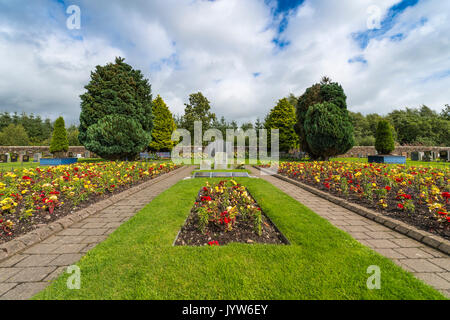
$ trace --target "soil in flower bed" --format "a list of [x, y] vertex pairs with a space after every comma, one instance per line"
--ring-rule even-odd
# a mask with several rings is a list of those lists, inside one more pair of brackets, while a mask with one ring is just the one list
[[[384, 198], [386, 202], [387, 206], [383, 208], [377, 204], [380, 198], [374, 193], [372, 202], [360, 193], [350, 193], [346, 195], [342, 192], [330, 186], [331, 182], [321, 177], [319, 182], [315, 181], [311, 178], [300, 177], [280, 169], [279, 174], [283, 175], [315, 188], [346, 200], [351, 203], [354, 203], [376, 211], [384, 215], [403, 222], [416, 227], [419, 229], [432, 233], [448, 240], [450, 239], [450, 223], [437, 220], [435, 215], [431, 214], [427, 205], [414, 200], [420, 198], [420, 194], [410, 185], [401, 187], [403, 194], [408, 195], [414, 202], [415, 207], [414, 212], [410, 212], [404, 209], [401, 209], [398, 205], [403, 198], [398, 196], [396, 192], [389, 192]], [[383, 184], [377, 181], [377, 184], [383, 187]], [[440, 210], [445, 211], [445, 209]]]
[[[229, 222], [233, 226], [228, 229], [223, 221], [218, 222], [211, 218], [202, 232], [199, 227], [200, 219], [197, 208], [203, 203], [208, 202], [213, 205], [206, 205], [214, 211], [217, 217], [221, 217], [221, 213], [227, 212], [220, 202], [224, 199], [219, 199], [209, 192], [205, 192], [205, 186], [199, 193], [196, 203], [191, 212], [184, 225], [181, 229], [175, 242], [175, 246], [212, 246], [217, 245], [221, 246], [231, 243], [240, 243], [253, 244], [257, 243], [264, 244], [276, 244], [283, 245], [290, 244], [285, 237], [271, 221], [261, 210], [253, 198], [244, 187], [240, 186], [240, 196], [244, 193], [248, 202], [260, 213], [261, 220], [260, 227], [260, 234], [255, 230], [255, 226], [252, 220], [244, 217], [238, 212], [235, 217], [235, 221]], [[239, 203], [231, 201], [235, 208], [240, 208]], [[204, 201], [208, 197], [206, 194], [212, 195], [212, 201]], [[238, 211], [240, 209], [233, 209]]]
[[[89, 206], [98, 202], [109, 198], [124, 191], [165, 174], [169, 172], [162, 172], [156, 175], [150, 176], [141, 180], [133, 182], [127, 185], [118, 186], [112, 191], [108, 190], [103, 194], [98, 195], [94, 194], [90, 195], [87, 199], [75, 206], [70, 199], [61, 199], [64, 203], [64, 205], [55, 209], [51, 215], [48, 211], [40, 212], [29, 217], [20, 219], [18, 215], [13, 213], [7, 213], [0, 217], [0, 219], [7, 220], [11, 220], [14, 224], [13, 232], [9, 234], [0, 229], [0, 244], [10, 241], [34, 230], [58, 220], [79, 210], [89, 207]], [[172, 171], [177, 169], [181, 166], [174, 166]]]

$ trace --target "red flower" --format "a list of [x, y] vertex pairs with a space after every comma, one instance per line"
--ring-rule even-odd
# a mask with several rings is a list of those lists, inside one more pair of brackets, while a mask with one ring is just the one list
[[212, 241], [208, 242], [209, 246], [219, 246], [219, 245], [218, 241]]
[[201, 196], [201, 201], [206, 202], [211, 201], [212, 200], [210, 196], [203, 196], [202, 198]]
[[450, 192], [443, 192], [442, 195], [443, 198], [449, 199], [450, 197]]
[[404, 209], [404, 205], [400, 203], [397, 205], [399, 207], [397, 208]]
[[441, 211], [437, 213], [440, 215], [447, 215], [447, 213], [445, 212], [441, 212]]
[[203, 189], [206, 193], [208, 191], [207, 187], [203, 187]]
[[22, 179], [25, 180], [33, 180], [28, 176], [23, 176]]
[[392, 189], [390, 186], [386, 186], [385, 188], [388, 192], [389, 191]]

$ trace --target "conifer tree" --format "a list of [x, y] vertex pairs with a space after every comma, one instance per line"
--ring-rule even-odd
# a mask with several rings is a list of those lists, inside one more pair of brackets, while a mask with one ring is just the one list
[[153, 102], [152, 110], [154, 118], [153, 128], [152, 133], [152, 140], [149, 146], [150, 150], [155, 151], [170, 151], [173, 149], [174, 143], [171, 139], [172, 134], [176, 128], [175, 122], [172, 114], [162, 98], [158, 95], [156, 99]]

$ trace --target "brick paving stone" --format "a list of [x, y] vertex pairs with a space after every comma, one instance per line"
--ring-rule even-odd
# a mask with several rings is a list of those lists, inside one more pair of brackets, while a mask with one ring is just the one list
[[446, 271], [425, 259], [403, 259], [401, 262], [416, 272], [421, 272], [419, 273], [426, 272], [442, 272]]
[[17, 263], [29, 256], [27, 255], [22, 254], [18, 254], [13, 256], [9, 259], [4, 261], [5, 262], [0, 263], [0, 268], [12, 267], [13, 266]]
[[7, 281], [10, 278], [22, 270], [23, 269], [17, 268], [0, 268], [0, 283]]
[[446, 272], [444, 273], [437, 273], [437, 275], [438, 275], [447, 281], [450, 282], [450, 272]]
[[375, 248], [374, 250], [384, 256], [391, 259], [402, 259], [406, 258], [406, 257], [393, 249], [385, 249]]
[[51, 261], [55, 260], [55, 258], [59, 256], [56, 254], [45, 254], [41, 255], [31, 255], [26, 258], [14, 266], [17, 267], [34, 267], [49, 266]]
[[39, 282], [57, 268], [53, 267], [30, 267], [28, 268], [21, 268], [21, 270], [13, 276], [9, 278], [6, 282]]
[[427, 283], [433, 286], [434, 288], [439, 289], [450, 289], [450, 283], [434, 273], [415, 273], [415, 276]]
[[66, 270], [67, 270], [67, 266], [61, 266], [56, 269], [45, 278], [41, 281], [45, 282], [49, 282], [56, 279], [56, 278]]
[[450, 271], [450, 259], [442, 258], [432, 258], [434, 259], [429, 259], [429, 261], [442, 268], [446, 270], [446, 271]]
[[81, 235], [88, 236], [97, 236], [102, 235], [106, 233], [107, 229], [101, 228], [102, 229], [96, 228], [98, 229], [84, 229], [84, 230], [81, 234]]
[[391, 239], [395, 238], [388, 232], [376, 231], [370, 231], [365, 233], [374, 239]]
[[272, 184], [327, 220], [338, 228], [347, 232], [362, 244], [373, 249], [382, 255], [390, 259], [395, 263], [407, 271], [411, 272], [424, 281], [450, 297], [450, 289], [446, 288], [449, 281], [449, 273], [450, 257], [442, 252], [427, 246], [420, 242], [410, 238], [377, 222], [360, 215], [343, 207], [337, 205], [323, 198], [317, 196], [304, 189], [272, 176], [266, 175], [260, 175], [258, 170], [251, 167], [247, 167], [252, 173], [252, 175], [258, 176]]
[[91, 250], [95, 247], [96, 247], [98, 243], [92, 243], [90, 244], [89, 244], [80, 251], [80, 253], [86, 253]]
[[102, 235], [98, 236], [88, 236], [83, 239], [80, 243], [87, 243], [85, 244], [98, 243], [104, 241], [107, 237], [106, 235]]
[[7, 293], [0, 297], [0, 300], [25, 300], [30, 298], [45, 288], [48, 284], [49, 283], [43, 282], [36, 282], [32, 283], [23, 283], [18, 285], [13, 289], [7, 292]]
[[40, 243], [38, 244], [37, 244], [24, 251], [25, 254], [47, 254], [51, 253], [56, 249], [60, 247], [59, 245], [55, 244], [48, 244]]
[[426, 252], [418, 248], [411, 248], [407, 247], [409, 248], [396, 248], [395, 250], [408, 258], [414, 259], [427, 258], [432, 258], [433, 256]]
[[17, 283], [0, 283], [0, 296], [4, 294], [17, 285]]
[[[104, 228], [107, 223], [106, 222], [98, 223], [92, 223], [90, 222], [83, 225], [82, 229], [97, 229]], [[83, 234], [82, 232], [81, 234]]]
[[389, 248], [399, 248], [399, 246], [391, 241], [390, 240], [382, 239], [372, 239], [366, 241], [374, 248], [384, 248], [382, 249]]
[[74, 253], [78, 253], [87, 245], [83, 243], [79, 244], [81, 243], [77, 244], [66, 244], [59, 247], [55, 250], [52, 252], [61, 254]]
[[58, 233], [58, 235], [65, 236], [75, 236], [79, 235], [85, 231], [85, 229], [81, 228], [68, 228]]
[[74, 253], [70, 254], [63, 254], [59, 255], [56, 259], [52, 260], [48, 265], [51, 266], [66, 266], [71, 265], [75, 263], [81, 259], [82, 255], [83, 254], [78, 253], [72, 254]]

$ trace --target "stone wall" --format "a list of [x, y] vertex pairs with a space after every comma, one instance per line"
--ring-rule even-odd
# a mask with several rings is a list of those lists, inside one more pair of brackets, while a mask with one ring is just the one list
[[[0, 146], [0, 154], [4, 154], [8, 153], [11, 154], [15, 153], [19, 155], [19, 161], [21, 161], [23, 155], [30, 155], [30, 161], [33, 161], [33, 156], [36, 154], [40, 154], [44, 157], [52, 155], [49, 150], [49, 146]], [[70, 152], [74, 158], [77, 154], [81, 154], [83, 157], [88, 158], [86, 157], [92, 158], [97, 157], [95, 154], [86, 150], [84, 146], [70, 146], [69, 151], [65, 154], [68, 156]]]
[[[441, 151], [446, 151], [450, 152], [450, 147], [436, 147], [414, 146], [397, 146], [392, 153], [394, 155], [400, 155], [407, 156], [407, 158], [411, 158], [411, 152], [423, 152], [430, 151], [439, 153]], [[377, 155], [375, 147], [358, 146], [354, 147], [344, 155], [339, 157], [345, 157], [349, 158], [353, 157], [357, 158], [361, 156], [362, 157], [366, 157], [369, 155]]]

